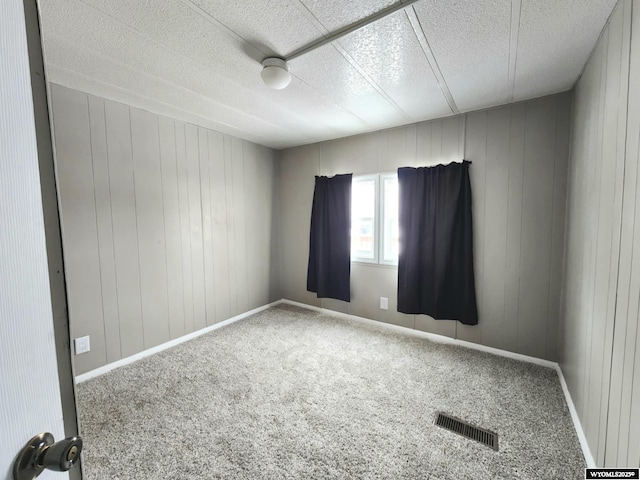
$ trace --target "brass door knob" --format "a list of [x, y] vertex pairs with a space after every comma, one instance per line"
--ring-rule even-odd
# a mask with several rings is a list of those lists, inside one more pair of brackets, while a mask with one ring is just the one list
[[45, 469], [62, 472], [67, 471], [75, 465], [79, 460], [82, 447], [82, 440], [79, 436], [70, 437], [54, 443], [54, 436], [50, 433], [41, 433], [30, 440], [21, 451], [17, 457], [13, 467], [13, 480], [33, 480]]

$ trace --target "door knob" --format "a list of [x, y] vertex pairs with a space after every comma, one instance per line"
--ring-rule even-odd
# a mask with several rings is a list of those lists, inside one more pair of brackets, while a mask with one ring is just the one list
[[14, 463], [13, 470], [13, 480], [33, 480], [45, 469], [62, 472], [67, 471], [71, 468], [78, 462], [82, 448], [82, 439], [78, 436], [70, 437], [54, 443], [54, 436], [50, 433], [41, 433], [30, 440], [19, 453]]

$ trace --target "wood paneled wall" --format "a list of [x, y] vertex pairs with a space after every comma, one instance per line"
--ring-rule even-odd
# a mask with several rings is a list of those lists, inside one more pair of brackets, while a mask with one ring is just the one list
[[222, 134], [52, 84], [51, 89], [56, 156], [72, 338], [91, 335], [91, 352], [74, 357], [77, 375], [279, 299], [277, 264], [278, 247], [276, 226], [277, 204], [277, 157], [273, 150]]
[[598, 466], [640, 467], [640, 354], [638, 331], [638, 304], [640, 289], [640, 195], [638, 190], [640, 115], [640, 11], [632, 0], [621, 0], [612, 14], [576, 86], [572, 130], [572, 150], [569, 173], [566, 243], [560, 363], [593, 456]]
[[[551, 360], [556, 360], [562, 258], [567, 164], [568, 160], [571, 94], [565, 93], [531, 101], [378, 132], [284, 150], [280, 152], [280, 233], [282, 266], [281, 283], [284, 297], [292, 300]], [[352, 302], [321, 299], [306, 291], [309, 225], [315, 175], [332, 175], [342, 173], [362, 174], [391, 171], [403, 166], [424, 166], [463, 160], [473, 161], [470, 170], [473, 194], [475, 268], [480, 324], [470, 327], [451, 320], [436, 320], [424, 315], [405, 315], [397, 312], [397, 268], [352, 262]], [[379, 296], [389, 297], [389, 311], [379, 309]]]

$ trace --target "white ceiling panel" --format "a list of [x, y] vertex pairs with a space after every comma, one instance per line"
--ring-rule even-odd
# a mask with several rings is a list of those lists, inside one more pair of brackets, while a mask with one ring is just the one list
[[571, 88], [580, 74], [615, 4], [610, 0], [522, 0], [522, 4], [514, 94], [515, 101], [567, 90]]
[[50, 81], [278, 148], [352, 135], [495, 105], [538, 96], [568, 89], [574, 84], [616, 0], [420, 0], [409, 7], [289, 62], [293, 80], [285, 90], [272, 90], [260, 81], [261, 60], [270, 55], [283, 57], [400, 1], [396, 0], [356, 0], [348, 2], [322, 0], [94, 0], [39, 0], [46, 67]]
[[[274, 118], [264, 115], [269, 110], [279, 112], [278, 118], [282, 118], [280, 128], [290, 128], [310, 123], [305, 117], [296, 118], [280, 106], [278, 102], [271, 102], [244, 86], [189, 58], [166, 48], [161, 44], [139, 34], [134, 30], [118, 22], [112, 22], [109, 29], [114, 41], [104, 42], [95, 26], [103, 17], [95, 10], [80, 2], [75, 2], [74, 8], [54, 13], [60, 16], [58, 32], [52, 32], [45, 27], [46, 33], [51, 40], [46, 47], [47, 55], [55, 44], [62, 50], [66, 48], [62, 40], [94, 53], [111, 59], [116, 73], [120, 69], [132, 69], [153, 76], [167, 84], [175, 85], [177, 89], [190, 91], [209, 99], [223, 98], [230, 93], [225, 102], [225, 106], [266, 123], [272, 123]], [[74, 55], [60, 55], [50, 60], [58, 65], [69, 68], [72, 61], [74, 71], [85, 71], [94, 60], [91, 55], [80, 55], [74, 52]], [[234, 48], [231, 41], [226, 41], [222, 46], [228, 51]], [[251, 60], [241, 57], [240, 60], [253, 67]], [[255, 71], [255, 76], [259, 76], [259, 66]], [[69, 33], [64, 30], [73, 27]]]
[[248, 1], [242, 3], [242, 8], [238, 8], [238, 3], [216, 0], [191, 0], [192, 4], [197, 6], [258, 49], [264, 55], [257, 60], [261, 62], [267, 56], [278, 56], [282, 57], [322, 36], [315, 26], [301, 13], [300, 9], [292, 3], [284, 2], [277, 8], [270, 2], [262, 2]]
[[[124, 87], [116, 86], [106, 82], [99, 84], [92, 78], [80, 76], [75, 72], [56, 66], [50, 66], [47, 74], [52, 82], [73, 89], [86, 92], [98, 85], [102, 92], [102, 96], [109, 99], [116, 98], [121, 103], [169, 117], [169, 118], [197, 125], [223, 133], [239, 137], [257, 143], [262, 144], [269, 139], [258, 134], [245, 131], [233, 125], [223, 123], [212, 119], [211, 110], [197, 97], [192, 99], [184, 98], [184, 108], [177, 107], [172, 104], [163, 103], [155, 98], [146, 95], [162, 94], [162, 89], [155, 86], [145, 89], [144, 95], [137, 89], [141, 82], [137, 79], [130, 85], [123, 81]], [[102, 69], [96, 68], [89, 73], [100, 74]], [[105, 70], [109, 67], [107, 63]]]
[[[390, 98], [393, 102], [415, 122], [428, 118], [443, 117], [453, 113], [442, 92], [404, 11], [399, 11], [338, 41], [353, 59]], [[411, 89], [406, 88], [407, 85], [414, 85]]]
[[[159, 78], [133, 68], [124, 68], [108, 57], [98, 55], [76, 43], [72, 44], [61, 39], [51, 38], [48, 54], [53, 60], [52, 65], [63, 63], [61, 58], [72, 54], [71, 60], [64, 63], [71, 66], [70, 70], [60, 67], [51, 67], [47, 73], [50, 81], [91, 93], [98, 77], [101, 84], [96, 85], [106, 92], [105, 97], [158, 113], [164, 113], [163, 105], [192, 114], [190, 119], [181, 115], [175, 118], [206, 126], [197, 118], [207, 118], [212, 119], [207, 126], [216, 130], [263, 144], [283, 133], [285, 129], [271, 123], [266, 119], [257, 118], [190, 90], [178, 88], [174, 85]], [[69, 84], [67, 76], [75, 76], [79, 78], [73, 85]], [[81, 67], [86, 73], [86, 78], [80, 77], [76, 73]], [[119, 91], [128, 92], [127, 99], [120, 99]], [[163, 102], [162, 98], [171, 98], [172, 102]], [[214, 129], [213, 124], [220, 126]], [[242, 132], [249, 132], [248, 136]], [[222, 118], [227, 120], [214, 120]]]
[[360, 72], [355, 69], [343, 55], [330, 45], [312, 51], [304, 56], [291, 60], [290, 65], [294, 76], [315, 90], [335, 99], [336, 103], [354, 114], [364, 121], [368, 127], [366, 131], [376, 128], [381, 128], [394, 122], [409, 123], [410, 121], [396, 105], [390, 102], [375, 89]]
[[387, 7], [401, 2], [398, 0], [361, 0], [339, 1], [315, 0], [291, 0], [291, 3], [301, 5], [305, 8], [329, 31], [334, 31], [374, 14]]
[[415, 11], [447, 85], [460, 111], [468, 111], [499, 104], [506, 103], [510, 94], [509, 77], [509, 65], [511, 1], [445, 0], [423, 0], [414, 6]]
[[[169, 26], [164, 24], [153, 5], [132, 3], [125, 0], [104, 2], [92, 1], [93, 5], [75, 0], [51, 0], [44, 5], [43, 12], [49, 20], [44, 26], [43, 33], [48, 40], [45, 44], [45, 55], [49, 64], [86, 75], [94, 58], [89, 54], [82, 55], [86, 64], [76, 54], [58, 55], [54, 58], [50, 53], [53, 45], [60, 47], [60, 40], [65, 37], [71, 45], [75, 43], [112, 59], [111, 79], [121, 69], [134, 69], [175, 85], [177, 93], [164, 95], [159, 102], [173, 104], [179, 109], [183, 108], [178, 98], [183, 90], [188, 90], [205, 98], [264, 120], [276, 123], [288, 132], [298, 131], [311, 141], [322, 139], [331, 131], [331, 135], [342, 136], [364, 125], [361, 119], [338, 106], [328, 97], [323, 97], [303, 83], [294, 81], [286, 92], [270, 89], [260, 81], [260, 64], [243, 53], [243, 46], [237, 40], [211, 27], [210, 22], [189, 8], [174, 8], [173, 20]], [[82, 82], [85, 91], [104, 96], [104, 79], [100, 78], [93, 87], [86, 77]], [[195, 34], [191, 36], [183, 34], [187, 23]], [[217, 118], [224, 123], [232, 123], [232, 119], [226, 115]], [[262, 141], [271, 146], [279, 145], [268, 138]], [[105, 31], [109, 33], [110, 41], [104, 41]], [[123, 72], [125, 79], [130, 73]]]

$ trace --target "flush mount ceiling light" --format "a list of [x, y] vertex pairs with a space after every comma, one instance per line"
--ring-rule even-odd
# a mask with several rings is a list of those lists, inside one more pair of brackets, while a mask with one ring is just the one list
[[274, 89], [283, 89], [288, 86], [291, 81], [291, 76], [287, 62], [281, 58], [271, 57], [266, 59], [262, 62], [263, 68], [261, 75], [262, 79], [266, 85]]

